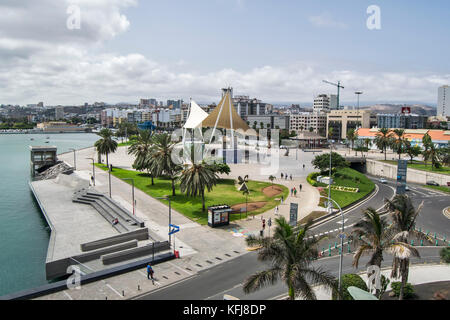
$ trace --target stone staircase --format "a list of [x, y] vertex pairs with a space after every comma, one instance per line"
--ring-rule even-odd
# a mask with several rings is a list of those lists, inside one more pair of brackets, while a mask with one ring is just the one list
[[[106, 195], [94, 192], [84, 188], [75, 192], [72, 199], [73, 202], [90, 205], [98, 212], [120, 233], [124, 233], [136, 230], [144, 227], [144, 222], [138, 218], [132, 215], [132, 214]], [[113, 226], [112, 221], [117, 218], [119, 222]]]

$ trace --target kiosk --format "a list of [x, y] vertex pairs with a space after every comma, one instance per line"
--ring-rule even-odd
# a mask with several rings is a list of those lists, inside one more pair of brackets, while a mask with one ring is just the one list
[[212, 227], [213, 228], [222, 226], [229, 225], [229, 215], [232, 210], [230, 206], [226, 205], [219, 205], [215, 206], [212, 206], [208, 207], [208, 226]]

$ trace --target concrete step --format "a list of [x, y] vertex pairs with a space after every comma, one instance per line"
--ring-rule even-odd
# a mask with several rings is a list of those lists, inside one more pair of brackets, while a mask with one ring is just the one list
[[96, 203], [92, 203], [91, 205], [110, 223], [118, 232], [123, 233], [130, 231], [122, 224], [120, 219], [119, 218], [119, 223], [115, 225], [112, 225], [112, 220], [116, 217], [114, 217], [102, 207], [100, 206]]

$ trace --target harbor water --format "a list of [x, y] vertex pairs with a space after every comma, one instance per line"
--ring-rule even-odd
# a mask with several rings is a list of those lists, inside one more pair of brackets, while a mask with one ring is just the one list
[[70, 148], [80, 149], [91, 146], [100, 138], [96, 135], [88, 133], [62, 134], [0, 134], [0, 162], [1, 166], [0, 197], [0, 296], [10, 293], [43, 285], [47, 283], [45, 276], [45, 260], [47, 252], [50, 230], [29, 188], [30, 172], [30, 145], [37, 146], [57, 146], [58, 154], [70, 151]]

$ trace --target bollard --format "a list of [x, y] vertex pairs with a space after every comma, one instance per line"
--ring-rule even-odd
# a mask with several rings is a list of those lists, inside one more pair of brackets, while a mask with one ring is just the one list
[[123, 289], [122, 292], [122, 296], [125, 296], [124, 291]]
[[350, 245], [348, 245], [348, 253], [350, 253], [351, 252], [350, 247]]
[[434, 234], [434, 239], [436, 239], [436, 231]]
[[411, 245], [414, 246], [414, 240], [411, 240]]
[[140, 286], [139, 284], [137, 288], [138, 290], [139, 292], [140, 290]]
[[[331, 256], [331, 248], [329, 248], [329, 256]], [[450, 247], [450, 242], [449, 245]]]
[[438, 246], [438, 240], [435, 241], [435, 246]]
[[420, 226], [419, 230], [420, 234], [422, 232], [421, 228]]
[[423, 241], [422, 239], [420, 243], [421, 245], [422, 247], [423, 245]]
[[341, 254], [341, 249], [343, 248], [339, 247], [339, 254]]
[[337, 242], [335, 242], [335, 246], [334, 244], [335, 249], [337, 249]]

